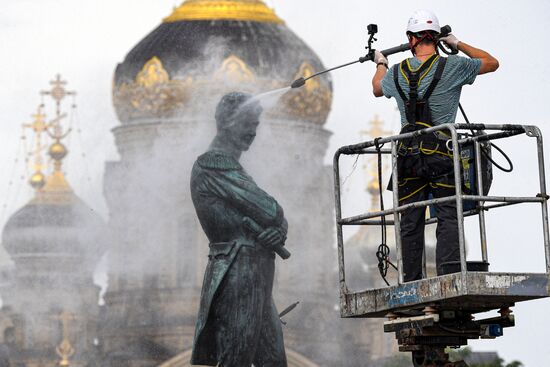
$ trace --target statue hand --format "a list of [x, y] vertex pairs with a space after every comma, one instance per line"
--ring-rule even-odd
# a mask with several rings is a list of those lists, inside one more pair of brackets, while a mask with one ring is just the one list
[[283, 245], [286, 238], [283, 234], [278, 228], [274, 227], [269, 227], [262, 232], [258, 235], [257, 239], [262, 246], [269, 248], [276, 246]]

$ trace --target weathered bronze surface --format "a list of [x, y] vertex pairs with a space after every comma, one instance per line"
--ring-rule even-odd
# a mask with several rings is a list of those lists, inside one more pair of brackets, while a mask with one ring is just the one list
[[[246, 94], [233, 92], [226, 95], [222, 98], [216, 110], [217, 134], [206, 153], [198, 157], [193, 167], [191, 179], [191, 194], [199, 220], [210, 242], [209, 261], [205, 272], [192, 356], [192, 364], [244, 367], [249, 366], [287, 366], [280, 320], [272, 298], [272, 291], [274, 271], [274, 249], [283, 245], [286, 238], [287, 226], [283, 211], [278, 202], [257, 186], [238, 161], [242, 152], [248, 149], [255, 137], [262, 108]], [[244, 223], [253, 220], [263, 230], [258, 234]]]

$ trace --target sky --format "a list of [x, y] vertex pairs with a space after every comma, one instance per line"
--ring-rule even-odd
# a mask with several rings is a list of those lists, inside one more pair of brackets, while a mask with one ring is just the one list
[[[15, 164], [20, 143], [21, 124], [28, 123], [40, 102], [39, 91], [48, 88], [48, 83], [59, 72], [69, 83], [67, 88], [77, 90], [78, 116], [73, 117], [75, 130], [68, 145], [71, 152], [66, 163], [69, 181], [78, 195], [105, 218], [109, 215], [101, 194], [104, 162], [118, 159], [111, 130], [118, 124], [111, 102], [111, 88], [114, 69], [132, 47], [160, 23], [180, 1], [174, 0], [0, 0], [0, 102], [2, 117], [0, 134], [0, 226], [19, 207], [31, 198], [33, 192], [25, 183], [25, 169], [21, 159]], [[379, 28], [377, 47], [384, 49], [406, 42], [405, 29], [408, 18], [414, 10], [424, 8], [434, 10], [442, 24], [450, 24], [460, 40], [489, 52], [499, 60], [501, 68], [495, 73], [478, 77], [473, 86], [464, 87], [461, 101], [472, 123], [514, 123], [538, 125], [546, 137], [550, 136], [550, 128], [547, 123], [550, 76], [547, 65], [549, 56], [546, 33], [550, 27], [550, 1], [495, 1], [481, 0], [445, 1], [389, 1], [343, 0], [338, 2], [317, 0], [267, 0], [288, 26], [316, 51], [327, 68], [354, 60], [364, 54], [369, 23], [377, 23]], [[327, 162], [338, 147], [361, 141], [360, 132], [376, 114], [396, 133], [399, 124], [394, 101], [372, 96], [371, 86], [374, 64], [357, 64], [332, 73], [334, 88], [333, 108], [325, 128], [333, 132]], [[533, 205], [525, 205], [488, 213], [489, 253], [492, 271], [544, 272], [540, 207]], [[515, 328], [505, 330], [505, 337], [492, 341], [485, 340], [471, 343], [475, 350], [496, 350], [507, 362], [517, 358], [528, 367], [537, 367], [547, 364], [550, 359], [547, 338], [549, 299], [517, 304], [514, 309], [517, 321]], [[512, 174], [496, 172], [491, 193], [514, 196], [538, 194], [534, 139], [519, 138], [499, 144], [514, 161], [515, 169]], [[466, 223], [471, 258], [477, 256], [477, 224], [469, 219]], [[354, 174], [347, 184], [349, 196], [363, 195], [364, 175]], [[399, 62], [406, 54], [389, 57], [390, 64]]]

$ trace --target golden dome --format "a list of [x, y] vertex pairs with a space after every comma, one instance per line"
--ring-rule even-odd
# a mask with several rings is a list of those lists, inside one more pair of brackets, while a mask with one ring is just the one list
[[[113, 103], [119, 119], [124, 125], [168, 119], [180, 120], [184, 116], [200, 115], [211, 110], [214, 103], [226, 93], [236, 90], [256, 94], [289, 86], [296, 79], [309, 76], [325, 68], [316, 53], [287, 27], [262, 0], [187, 0], [130, 51], [116, 69], [113, 86]], [[280, 98], [277, 105], [268, 109], [265, 114], [275, 119], [310, 123], [322, 125], [326, 122], [332, 103], [332, 86], [330, 74], [308, 81], [304, 88], [296, 89]]]
[[29, 184], [35, 189], [41, 189], [46, 183], [46, 179], [45, 175], [42, 172], [38, 171], [31, 176], [29, 180]]
[[49, 154], [53, 159], [58, 161], [63, 159], [67, 154], [67, 150], [65, 146], [59, 142], [55, 142], [57, 143], [52, 144], [49, 150]]
[[263, 1], [255, 0], [187, 0], [179, 7], [175, 8], [172, 14], [164, 19], [164, 22], [176, 22], [184, 20], [233, 20], [250, 21], [272, 23], [280, 24], [284, 23]]

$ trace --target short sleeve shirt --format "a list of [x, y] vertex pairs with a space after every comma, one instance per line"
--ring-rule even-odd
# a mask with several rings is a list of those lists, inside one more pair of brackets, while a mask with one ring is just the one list
[[[432, 117], [432, 123], [435, 125], [455, 122], [462, 86], [472, 84], [479, 72], [481, 65], [481, 60], [468, 58], [456, 55], [450, 55], [447, 60], [441, 79], [429, 99], [429, 103]], [[398, 82], [408, 99], [409, 87], [404, 77], [399, 69], [401, 65], [397, 64], [392, 66], [383, 79], [381, 84], [384, 95], [388, 98], [394, 97], [396, 99], [401, 116], [401, 121], [402, 125], [407, 123], [405, 111], [405, 104], [398, 92], [394, 80], [394, 72], [397, 68], [398, 78]], [[418, 90], [419, 94], [419, 98], [422, 98], [432, 81], [438, 64], [441, 58], [435, 61], [435, 62], [426, 75], [420, 82]], [[408, 58], [412, 71], [417, 69], [423, 64], [416, 58]]]

